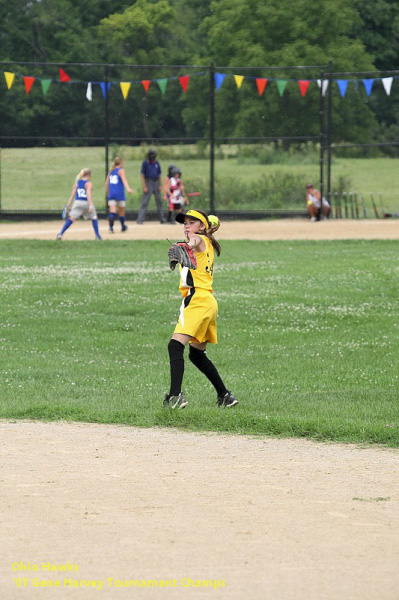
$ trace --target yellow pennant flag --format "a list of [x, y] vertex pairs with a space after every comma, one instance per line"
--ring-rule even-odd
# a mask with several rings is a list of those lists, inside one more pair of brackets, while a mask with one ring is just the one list
[[10, 72], [4, 72], [5, 77], [8, 90], [9, 88], [10, 90], [12, 86], [15, 78], [15, 74]]
[[240, 89], [244, 78], [244, 76], [240, 75], [234, 75], [234, 78], [238, 89]]
[[130, 91], [131, 83], [129, 82], [121, 82], [120, 85], [124, 100], [126, 100], [129, 92]]

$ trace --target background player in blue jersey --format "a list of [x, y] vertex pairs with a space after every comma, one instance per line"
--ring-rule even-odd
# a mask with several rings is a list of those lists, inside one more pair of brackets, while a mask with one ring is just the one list
[[129, 193], [133, 193], [133, 191], [128, 184], [123, 166], [123, 159], [117, 156], [116, 156], [113, 161], [111, 168], [107, 176], [106, 183], [106, 190], [109, 209], [109, 232], [114, 233], [114, 223], [116, 216], [116, 207], [118, 207], [119, 220], [121, 224], [121, 232], [127, 231], [127, 227], [125, 223], [125, 188]]
[[60, 240], [65, 231], [70, 227], [75, 220], [81, 217], [85, 219], [91, 219], [94, 231], [97, 239], [102, 240], [99, 232], [97, 215], [93, 204], [92, 195], [91, 170], [86, 167], [79, 172], [73, 185], [72, 192], [66, 207], [67, 218], [63, 227], [57, 237]]

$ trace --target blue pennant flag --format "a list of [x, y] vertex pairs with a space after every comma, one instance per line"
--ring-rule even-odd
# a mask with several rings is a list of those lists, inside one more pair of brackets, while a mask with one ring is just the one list
[[215, 85], [217, 90], [219, 91], [222, 84], [226, 75], [221, 73], [215, 73], [214, 77], [215, 81]]
[[344, 97], [346, 93], [348, 84], [348, 80], [337, 80], [337, 82], [341, 96], [342, 97]]
[[111, 82], [109, 82], [107, 87], [106, 89], [106, 84], [105, 82], [101, 82], [100, 84], [102, 91], [104, 99], [106, 98], [107, 90], [108, 92], [111, 86]]
[[363, 79], [363, 83], [366, 91], [367, 96], [370, 96], [372, 89], [374, 81], [374, 79]]

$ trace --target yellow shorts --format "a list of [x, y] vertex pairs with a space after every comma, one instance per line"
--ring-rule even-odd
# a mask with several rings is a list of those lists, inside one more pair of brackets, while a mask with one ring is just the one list
[[217, 330], [216, 319], [218, 311], [217, 301], [211, 293], [197, 288], [193, 294], [183, 298], [180, 310], [179, 319], [175, 329], [174, 333], [184, 334], [190, 336], [200, 343], [207, 342], [217, 344]]

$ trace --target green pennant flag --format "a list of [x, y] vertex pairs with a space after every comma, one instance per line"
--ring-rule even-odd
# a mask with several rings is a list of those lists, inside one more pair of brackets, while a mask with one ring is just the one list
[[43, 79], [42, 78], [41, 83], [43, 94], [44, 95], [46, 94], [50, 86], [52, 80], [50, 79]]
[[285, 88], [286, 88], [288, 81], [286, 80], [276, 80], [276, 82], [280, 96], [283, 96]]
[[162, 79], [158, 79], [157, 82], [161, 90], [162, 94], [164, 94], [166, 89], [168, 79], [166, 78]]

